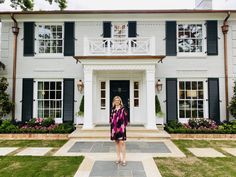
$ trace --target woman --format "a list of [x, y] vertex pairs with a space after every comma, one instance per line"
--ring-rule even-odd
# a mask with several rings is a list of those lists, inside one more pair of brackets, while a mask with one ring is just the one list
[[[126, 149], [125, 145], [126, 135], [126, 127], [128, 123], [128, 114], [124, 106], [123, 105], [122, 99], [118, 96], [116, 96], [113, 98], [111, 114], [110, 116], [111, 134], [111, 140], [115, 140], [116, 145], [117, 157], [116, 164], [122, 163], [120, 164], [124, 166], [126, 165]], [[121, 151], [123, 158], [121, 162]]]

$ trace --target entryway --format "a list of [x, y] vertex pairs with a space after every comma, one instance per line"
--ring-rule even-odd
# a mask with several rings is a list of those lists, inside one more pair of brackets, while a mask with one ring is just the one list
[[[128, 80], [110, 80], [110, 108], [112, 108], [112, 107], [113, 98], [116, 96], [120, 96], [122, 100], [124, 107], [127, 109], [128, 113], [128, 120], [130, 123], [130, 81]], [[111, 109], [110, 110], [111, 112]]]

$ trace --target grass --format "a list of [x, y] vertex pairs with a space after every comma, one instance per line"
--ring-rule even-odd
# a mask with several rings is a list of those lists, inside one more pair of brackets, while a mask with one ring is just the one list
[[[221, 149], [221, 148], [232, 147], [236, 148], [236, 141], [211, 140], [172, 140], [180, 149], [180, 150], [186, 154], [187, 158], [155, 158], [156, 163], [163, 177], [190, 177], [188, 176], [195, 177], [214, 177], [218, 176], [227, 177], [236, 177], [236, 167], [235, 169], [236, 161], [236, 157], [232, 156]], [[221, 152], [227, 156], [225, 157], [221, 158], [203, 158], [195, 157], [192, 153], [187, 150], [187, 148], [192, 148], [197, 146], [198, 148], [207, 147], [211, 147]]]
[[61, 157], [45, 156], [41, 157], [21, 156], [6, 156], [4, 157], [0, 157], [0, 176], [7, 177], [13, 176], [16, 177], [32, 177], [30, 176], [39, 177], [73, 177], [77, 170], [83, 159], [83, 157], [82, 156], [76, 157]]
[[[82, 162], [84, 158], [83, 156], [71, 157], [70, 156], [64, 157], [53, 156], [51, 155], [68, 141], [66, 140], [0, 140], [0, 147], [20, 147], [18, 150], [11, 153], [9, 155], [0, 157], [0, 177], [8, 177], [12, 176], [17, 177], [32, 177], [30, 176], [39, 177], [73, 177]], [[46, 154], [46, 156], [14, 156], [15, 153], [27, 147], [53, 147], [53, 150]]]
[[64, 145], [67, 141], [68, 140], [0, 140], [0, 147], [53, 147], [57, 148], [55, 147], [60, 147]]

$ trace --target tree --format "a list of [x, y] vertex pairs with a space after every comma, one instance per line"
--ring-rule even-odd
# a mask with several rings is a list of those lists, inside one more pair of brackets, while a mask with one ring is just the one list
[[229, 109], [230, 112], [233, 117], [236, 118], [236, 82], [235, 80], [234, 92], [233, 96], [230, 102]]
[[[10, 0], [11, 2], [11, 7], [17, 9], [19, 7], [24, 11], [32, 11], [34, 7], [34, 0]], [[61, 9], [59, 10], [64, 10], [67, 6], [67, 0], [44, 0], [47, 1], [51, 4], [54, 2], [58, 4], [58, 7]], [[4, 1], [1, 1], [0, 3], [4, 3]]]

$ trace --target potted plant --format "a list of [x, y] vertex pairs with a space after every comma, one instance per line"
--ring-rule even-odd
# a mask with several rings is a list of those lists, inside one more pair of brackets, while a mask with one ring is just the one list
[[75, 122], [73, 123], [78, 124], [83, 124], [84, 110], [84, 94], [83, 96], [80, 103], [79, 111], [77, 113], [76, 111], [75, 117], [76, 115]]
[[156, 119], [156, 124], [162, 124], [163, 126], [164, 120], [164, 114], [161, 109], [160, 103], [157, 94], [155, 97], [155, 105]]

